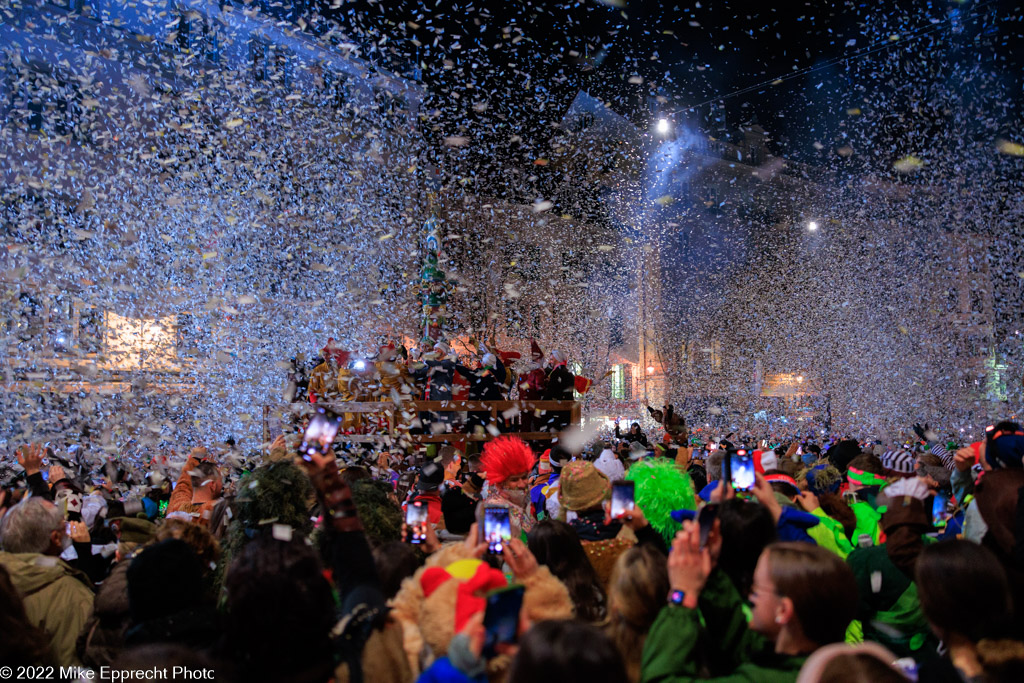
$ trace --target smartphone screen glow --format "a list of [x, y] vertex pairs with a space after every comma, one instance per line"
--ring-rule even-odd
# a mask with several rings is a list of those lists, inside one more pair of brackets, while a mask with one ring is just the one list
[[612, 484], [612, 491], [610, 517], [615, 519], [632, 512], [635, 507], [635, 501], [634, 482], [616, 482]]
[[301, 449], [302, 457], [308, 461], [313, 454], [327, 455], [340, 427], [340, 418], [336, 416], [329, 416], [322, 412], [317, 412], [311, 419], [304, 433]]
[[428, 507], [420, 502], [414, 502], [407, 506], [406, 513], [407, 537], [410, 543], [416, 544], [423, 543], [426, 539], [426, 526], [428, 519]]
[[731, 474], [731, 484], [734, 489], [740, 491], [749, 491], [753, 489], [755, 482], [755, 473], [753, 461], [751, 457], [746, 455], [730, 454]]
[[509, 510], [503, 507], [495, 507], [487, 506], [484, 511], [484, 529], [485, 539], [488, 545], [488, 554], [500, 555], [503, 551], [505, 546], [511, 537], [511, 530]]

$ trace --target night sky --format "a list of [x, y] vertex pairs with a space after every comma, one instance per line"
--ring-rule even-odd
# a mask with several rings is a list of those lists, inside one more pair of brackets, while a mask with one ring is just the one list
[[[486, 140], [496, 128], [516, 128], [527, 146], [545, 144], [550, 121], [557, 121], [580, 88], [586, 90], [638, 124], [647, 125], [660, 111], [693, 117], [710, 133], [724, 133], [756, 120], [774, 136], [774, 152], [811, 163], [827, 161], [838, 144], [848, 110], [894, 107], [892, 75], [879, 75], [877, 65], [895, 59], [929, 61], [932, 74], [961, 65], [983, 69], [1007, 102], [1020, 103], [1024, 68], [1024, 24], [1019, 4], [1010, 0], [911, 2], [781, 3], [775, 8], [752, 2], [504, 2], [419, 3], [406, 0], [379, 2], [355, 1], [324, 12], [351, 34], [373, 61], [406, 74], [414, 64], [448, 121], [479, 126], [474, 137]], [[893, 139], [932, 125], [927, 112], [888, 132]], [[1007, 113], [992, 112], [994, 125], [1010, 128], [1019, 121], [1018, 107], [1007, 107]], [[484, 99], [489, 106], [482, 112], [470, 106]]]

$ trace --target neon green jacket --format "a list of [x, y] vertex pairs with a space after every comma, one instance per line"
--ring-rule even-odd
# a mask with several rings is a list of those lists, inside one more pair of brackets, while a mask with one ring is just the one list
[[850, 505], [856, 517], [857, 521], [853, 539], [853, 546], [860, 546], [860, 537], [865, 536], [870, 537], [872, 545], [877, 545], [880, 538], [880, 530], [879, 523], [884, 510], [877, 509], [868, 502], [862, 501], [857, 501]]
[[810, 513], [819, 518], [820, 524], [807, 530], [809, 535], [814, 539], [817, 544], [836, 553], [840, 557], [845, 559], [854, 548], [847, 536], [841, 523], [830, 517], [819, 507]]

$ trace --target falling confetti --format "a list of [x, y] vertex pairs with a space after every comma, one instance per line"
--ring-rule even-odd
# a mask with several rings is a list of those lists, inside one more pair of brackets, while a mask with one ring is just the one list
[[[1019, 68], [1019, 10], [962, 4], [971, 21], [938, 21], [924, 8], [843, 7], [731, 13], [664, 3], [637, 16], [620, 0], [551, 4], [542, 17], [517, 3], [357, 12], [346, 3], [209, 3], [183, 16], [158, 3], [140, 3], [134, 13], [88, 14], [89, 35], [67, 32], [79, 19], [53, 3], [14, 3], [4, 16], [5, 93], [2, 279], [4, 384], [0, 416], [6, 444], [32, 436], [70, 444], [92, 429], [94, 451], [135, 458], [152, 448], [236, 437], [248, 449], [262, 444], [262, 406], [281, 405], [285, 375], [310, 372], [328, 336], [364, 362], [387, 340], [420, 344], [427, 269], [445, 272], [447, 337], [481, 335], [524, 353], [530, 336], [565, 351], [587, 377], [604, 378], [584, 400], [586, 414], [600, 416], [671, 398], [717, 428], [777, 409], [784, 377], [806, 376], [805, 408], [820, 422], [826, 395], [834, 424], [883, 428], [925, 418], [957, 425], [1020, 403], [1024, 361], [1018, 339], [1022, 270], [1015, 255], [1022, 218]], [[426, 222], [437, 222], [436, 262], [425, 263]], [[59, 35], [67, 57], [40, 50]]]

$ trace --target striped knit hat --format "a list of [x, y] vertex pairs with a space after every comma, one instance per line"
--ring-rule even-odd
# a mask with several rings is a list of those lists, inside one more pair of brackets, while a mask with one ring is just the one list
[[883, 453], [880, 458], [883, 467], [889, 470], [902, 474], [913, 474], [915, 470], [915, 464], [916, 460], [913, 454], [907, 450], [899, 449]]
[[956, 450], [956, 443], [950, 442], [947, 446], [935, 441], [930, 447], [930, 452], [941, 460], [943, 466], [948, 470], [952, 470], [954, 466], [954, 456], [952, 452]]

